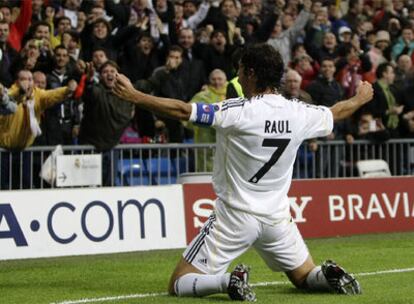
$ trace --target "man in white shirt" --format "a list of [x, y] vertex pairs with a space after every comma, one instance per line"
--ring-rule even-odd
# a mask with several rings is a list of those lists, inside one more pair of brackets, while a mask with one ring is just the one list
[[301, 235], [291, 218], [287, 194], [291, 183], [292, 172], [297, 150], [304, 139], [327, 136], [332, 130], [334, 121], [348, 117], [364, 104], [371, 100], [373, 93], [372, 86], [366, 82], [361, 83], [354, 97], [336, 104], [330, 108], [306, 104], [295, 100], [287, 100], [277, 92], [284, 70], [284, 64], [280, 54], [269, 45], [261, 44], [247, 47], [241, 57], [238, 76], [246, 98], [232, 99], [215, 104], [188, 104], [178, 100], [155, 97], [136, 91], [125, 76], [118, 75], [114, 92], [121, 97], [151, 111], [177, 119], [191, 121], [196, 124], [215, 127], [217, 139], [213, 178], [213, 184], [217, 197], [214, 211], [199, 234], [186, 249], [170, 280], [169, 293], [173, 295], [198, 297], [218, 293], [228, 293], [231, 299], [253, 301], [257, 298], [248, 283], [248, 267], [239, 264], [232, 273], [224, 273], [232, 261], [253, 246], [273, 271], [284, 271], [295, 287], [313, 290], [323, 290], [346, 294], [358, 294], [362, 291], [355, 278], [334, 262], [328, 260], [321, 266], [315, 266]]

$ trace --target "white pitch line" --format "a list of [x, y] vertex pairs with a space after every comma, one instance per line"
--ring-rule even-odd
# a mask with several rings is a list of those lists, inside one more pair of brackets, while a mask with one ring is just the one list
[[103, 302], [120, 300], [131, 299], [145, 298], [150, 297], [165, 296], [167, 295], [166, 291], [161, 293], [154, 293], [136, 294], [126, 295], [114, 296], [98, 298], [90, 298], [75, 300], [68, 300], [61, 302], [53, 302], [49, 304], [73, 304], [92, 303]]
[[361, 273], [355, 275], [357, 276], [369, 276], [385, 274], [395, 273], [399, 273], [410, 272], [414, 271], [414, 268], [407, 268], [403, 269], [396, 269], [386, 270], [373, 272]]
[[[146, 298], [151, 297], [166, 296], [167, 294], [165, 291], [160, 293], [153, 293], [137, 294], [114, 296], [98, 298], [88, 298], [76, 300], [68, 300], [60, 302], [53, 302], [49, 304], [72, 304], [95, 303], [121, 300], [132, 299]], [[414, 268], [405, 268], [403, 269], [396, 269], [377, 271], [373, 272], [369, 272], [354, 274], [357, 276], [371, 276], [396, 273], [413, 272]], [[290, 284], [290, 281], [274, 281], [270, 282], [261, 282], [249, 284], [253, 287], [265, 286], [280, 285]]]

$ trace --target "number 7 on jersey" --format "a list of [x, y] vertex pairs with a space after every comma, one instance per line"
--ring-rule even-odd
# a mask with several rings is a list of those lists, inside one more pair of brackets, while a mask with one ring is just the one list
[[278, 160], [286, 148], [290, 141], [290, 139], [281, 139], [269, 138], [265, 138], [262, 143], [262, 147], [276, 147], [275, 151], [272, 155], [268, 162], [265, 163], [257, 172], [254, 176], [249, 179], [249, 182], [254, 183], [258, 183], [261, 178], [270, 170], [273, 165], [275, 165]]

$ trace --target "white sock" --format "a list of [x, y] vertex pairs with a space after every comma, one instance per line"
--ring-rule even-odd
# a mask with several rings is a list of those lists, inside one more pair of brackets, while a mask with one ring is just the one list
[[227, 292], [227, 288], [229, 283], [230, 278], [230, 274], [228, 273], [221, 275], [209, 275], [203, 274], [189, 273], [184, 275], [175, 281], [174, 287], [175, 293], [179, 296], [187, 296], [200, 297], [218, 293], [223, 293]]
[[326, 278], [321, 269], [321, 266], [316, 266], [308, 275], [306, 279], [306, 284], [307, 282], [308, 289], [313, 290], [324, 291], [331, 290], [331, 288]]

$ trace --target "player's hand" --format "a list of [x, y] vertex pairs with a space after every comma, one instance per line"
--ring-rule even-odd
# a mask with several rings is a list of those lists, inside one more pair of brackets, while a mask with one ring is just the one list
[[365, 81], [362, 81], [357, 88], [356, 92], [356, 96], [361, 103], [364, 104], [372, 100], [373, 96], [373, 90], [372, 86], [369, 82]]
[[116, 77], [115, 85], [112, 90], [113, 90], [114, 94], [123, 99], [133, 102], [136, 98], [136, 93], [139, 92], [134, 87], [130, 81], [125, 75], [121, 74], [117, 74]]

